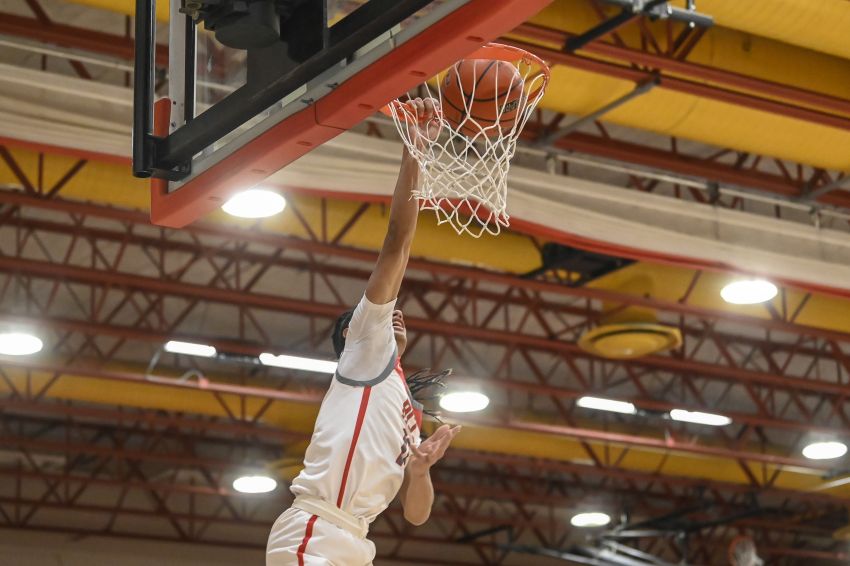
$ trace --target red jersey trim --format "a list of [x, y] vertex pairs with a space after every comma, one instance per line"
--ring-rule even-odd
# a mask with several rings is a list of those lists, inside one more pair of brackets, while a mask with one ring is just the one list
[[351, 465], [363, 423], [371, 392], [371, 386], [366, 386], [363, 390], [358, 414], [345, 466], [339, 491], [338, 499], [336, 503], [337, 507], [341, 507], [344, 495], [348, 477]]
[[304, 554], [306, 550], [307, 545], [312, 536], [313, 532], [313, 528], [318, 516], [313, 514], [307, 523], [305, 535], [297, 551], [298, 566], [304, 566]]

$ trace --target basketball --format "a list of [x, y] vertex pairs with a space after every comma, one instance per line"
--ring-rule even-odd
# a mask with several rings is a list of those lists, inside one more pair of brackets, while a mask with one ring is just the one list
[[503, 132], [509, 132], [513, 128], [523, 93], [524, 82], [516, 66], [505, 61], [480, 59], [466, 59], [458, 62], [445, 75], [441, 90], [443, 117], [458, 131], [469, 137], [473, 137], [482, 133], [487, 136], [493, 136]]

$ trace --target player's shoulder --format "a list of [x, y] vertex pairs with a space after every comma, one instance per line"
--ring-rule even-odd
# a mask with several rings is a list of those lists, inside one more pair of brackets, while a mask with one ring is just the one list
[[344, 352], [334, 376], [335, 380], [345, 385], [356, 387], [370, 386], [374, 387], [386, 381], [388, 377], [397, 371], [398, 359], [397, 346], [393, 343], [384, 348], [376, 349], [367, 348], [362, 351]]

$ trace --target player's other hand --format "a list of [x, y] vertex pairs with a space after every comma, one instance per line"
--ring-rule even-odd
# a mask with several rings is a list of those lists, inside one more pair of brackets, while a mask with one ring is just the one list
[[423, 475], [428, 474], [431, 467], [441, 459], [444, 455], [451, 442], [461, 430], [461, 426], [456, 426], [442, 425], [430, 437], [425, 440], [417, 447], [412, 446], [412, 455], [408, 465], [408, 472], [414, 475]]

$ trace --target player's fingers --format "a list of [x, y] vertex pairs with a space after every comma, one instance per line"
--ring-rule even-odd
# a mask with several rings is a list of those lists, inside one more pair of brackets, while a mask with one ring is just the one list
[[421, 447], [416, 446], [411, 444], [410, 447], [413, 454], [420, 458], [427, 458], [427, 453], [422, 451]]
[[423, 115], [422, 117], [424, 121], [428, 121], [433, 118], [434, 110], [433, 101], [430, 97], [423, 100]]
[[442, 435], [438, 436], [437, 437], [436, 433], [423, 441], [419, 446], [425, 447], [429, 449], [441, 441]]
[[431, 435], [437, 440], [442, 440], [443, 438], [451, 435], [451, 428], [449, 425], [443, 424]]
[[435, 454], [439, 454], [444, 451], [446, 447], [450, 444], [451, 436], [448, 435], [436, 440], [431, 446], [431, 452]]
[[451, 431], [448, 425], [442, 425], [430, 436], [428, 440], [432, 442], [436, 442], [443, 438], [447, 434]]
[[417, 113], [414, 99], [410, 99], [404, 102], [404, 107], [405, 113], [409, 119], [416, 120], [417, 118]]

